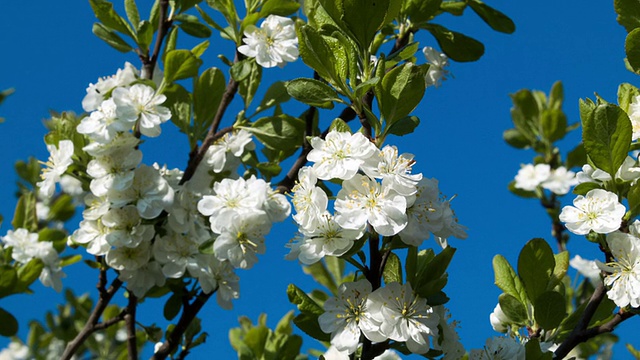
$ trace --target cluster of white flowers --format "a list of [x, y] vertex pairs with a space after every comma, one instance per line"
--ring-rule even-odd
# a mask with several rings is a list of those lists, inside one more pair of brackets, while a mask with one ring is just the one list
[[619, 203], [617, 194], [601, 189], [592, 189], [584, 196], [580, 195], [575, 198], [573, 202], [573, 206], [564, 206], [559, 216], [560, 221], [564, 222], [568, 230], [578, 235], [585, 235], [592, 231], [602, 234], [607, 234], [619, 229], [626, 209], [623, 205]]
[[34, 259], [39, 259], [45, 265], [39, 278], [43, 285], [54, 288], [58, 292], [62, 290], [62, 283], [61, 279], [66, 276], [61, 269], [60, 263], [61, 263], [58, 253], [53, 246], [53, 243], [48, 241], [39, 241], [39, 235], [36, 233], [31, 233], [27, 229], [21, 228], [12, 231], [10, 229], [4, 237], [0, 237], [5, 249], [12, 248], [12, 259], [21, 264], [25, 264]]
[[600, 269], [608, 274], [604, 279], [604, 283], [608, 287], [607, 296], [618, 306], [622, 308], [628, 306], [636, 308], [640, 308], [640, 221], [636, 220], [633, 224], [629, 226], [629, 233], [623, 233], [618, 231], [608, 234], [606, 238], [607, 244], [615, 260], [605, 264], [596, 260], [597, 265]]
[[30, 353], [29, 348], [25, 345], [19, 342], [11, 341], [8, 346], [0, 351], [0, 360], [26, 360], [30, 358]]
[[248, 25], [244, 32], [245, 37], [243, 39], [244, 45], [238, 46], [238, 52], [249, 57], [254, 57], [257, 63], [262, 67], [269, 68], [277, 66], [282, 67], [288, 62], [293, 62], [298, 58], [299, 52], [297, 47], [298, 41], [294, 23], [292, 19], [275, 15], [269, 15], [262, 23], [259, 29], [253, 25]]
[[440, 52], [432, 47], [424, 47], [422, 51], [429, 65], [429, 68], [425, 76], [426, 86], [432, 86], [439, 87], [442, 81], [447, 79], [445, 78], [450, 72], [444, 68], [449, 66], [448, 57], [444, 54]]
[[338, 351], [350, 354], [356, 351], [359, 343], [361, 334], [373, 342], [380, 342], [389, 339], [400, 342], [405, 342], [410, 352], [422, 354], [432, 348], [431, 341], [437, 340], [438, 336], [439, 315], [435, 313], [433, 308], [426, 304], [426, 300], [415, 295], [409, 283], [402, 285], [396, 282], [390, 283], [372, 292], [371, 284], [366, 280], [362, 280], [342, 284], [339, 289], [339, 295], [327, 300], [324, 305], [325, 312], [318, 319], [323, 332], [331, 334], [331, 343]]
[[570, 191], [571, 187], [577, 184], [578, 180], [575, 173], [566, 169], [565, 167], [560, 167], [553, 169], [547, 164], [536, 164], [535, 166], [531, 164], [523, 165], [515, 177], [515, 187], [521, 189], [528, 191], [534, 191], [540, 186], [558, 195], [565, 195]]
[[182, 181], [182, 170], [142, 164], [142, 153], [138, 148], [140, 141], [132, 132], [135, 128], [143, 135], [154, 137], [160, 134], [160, 125], [171, 117], [169, 110], [161, 105], [167, 99], [146, 85], [132, 84], [137, 78], [137, 71], [127, 63], [125, 69], [90, 86], [83, 105], [91, 114], [80, 122], [76, 130], [91, 141], [83, 150], [92, 157], [87, 166], [87, 173], [92, 179], [84, 201], [86, 205], [81, 223], [69, 240], [71, 244], [85, 246], [88, 253], [104, 257], [107, 264], [119, 273], [119, 277], [136, 296], [144, 296], [153, 286], [163, 286], [167, 278], [193, 277], [197, 278], [204, 293], [217, 292], [217, 300], [222, 308], [232, 308], [231, 300], [239, 298], [239, 280], [234, 268], [250, 268], [257, 260], [256, 255], [265, 252], [264, 237], [269, 231], [273, 222], [284, 220], [290, 213], [290, 205], [284, 196], [271, 189], [270, 184], [254, 177], [245, 180], [236, 175], [244, 152], [254, 148], [251, 134], [244, 130], [228, 133], [210, 147], [190, 181]]
[[[586, 163], [582, 168], [582, 170], [575, 175], [579, 183], [591, 183], [604, 184], [604, 183], [612, 180], [611, 175], [602, 170], [593, 167]], [[615, 179], [630, 182], [633, 184], [640, 178], [640, 167], [635, 159], [631, 156], [627, 156], [615, 175]]]
[[[450, 200], [445, 199], [439, 192], [437, 180], [423, 178], [421, 174], [412, 174], [413, 154], [398, 154], [397, 147], [389, 146], [379, 149], [360, 133], [337, 132], [332, 130], [324, 139], [316, 137], [311, 140], [312, 149], [307, 158], [314, 164], [299, 171], [298, 182], [294, 188], [293, 202], [296, 212], [293, 217], [299, 228], [300, 236], [291, 245], [291, 251], [287, 258], [297, 259], [306, 264], [313, 264], [328, 255], [340, 256], [346, 253], [358, 239], [364, 235], [369, 226], [378, 234], [385, 236], [399, 235], [402, 240], [409, 245], [418, 246], [432, 234], [446, 247], [446, 237], [466, 238], [465, 228], [459, 224], [450, 206]], [[342, 187], [338, 193], [334, 205], [335, 214], [330, 214], [328, 196], [318, 184], [318, 180], [335, 180], [342, 180]]]

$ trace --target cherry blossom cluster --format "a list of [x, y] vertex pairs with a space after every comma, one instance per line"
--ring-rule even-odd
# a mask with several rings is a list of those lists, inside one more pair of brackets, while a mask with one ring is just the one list
[[[335, 351], [345, 355], [353, 354], [357, 349], [362, 335], [373, 342], [379, 342], [390, 340], [406, 343], [407, 348], [414, 353], [423, 354], [432, 349], [442, 350], [447, 354], [461, 356], [465, 353], [455, 331], [455, 323], [449, 323], [443, 306], [433, 307], [428, 305], [426, 299], [419, 297], [414, 293], [410, 283], [401, 284], [393, 282], [373, 291], [370, 283], [365, 278], [354, 282], [345, 283], [340, 286], [338, 296], [328, 299], [324, 304], [324, 312], [318, 319], [322, 331], [331, 335], [331, 344]], [[439, 337], [440, 328], [445, 333], [443, 337]]]
[[[197, 279], [204, 293], [217, 292], [217, 300], [222, 308], [231, 308], [231, 300], [239, 298], [239, 279], [234, 268], [250, 268], [257, 260], [256, 254], [265, 253], [264, 237], [269, 231], [273, 222], [285, 220], [290, 214], [290, 205], [284, 196], [274, 191], [268, 183], [253, 176], [247, 179], [239, 177], [238, 170], [244, 152], [254, 149], [251, 134], [244, 130], [231, 131], [210, 146], [192, 178], [184, 182], [182, 170], [142, 164], [139, 134], [153, 138], [161, 134], [160, 125], [170, 119], [171, 113], [163, 104], [167, 98], [150, 86], [140, 83], [138, 71], [128, 63], [116, 75], [100, 79], [89, 86], [82, 106], [90, 114], [77, 125], [77, 132], [86, 136], [88, 144], [81, 149], [91, 158], [85, 169], [90, 178], [89, 193], [84, 197], [85, 209], [79, 227], [68, 240], [71, 245], [84, 246], [89, 254], [104, 257], [106, 263], [117, 272], [132, 293], [140, 297], [156, 286], [163, 286], [167, 279], [187, 277]], [[74, 147], [70, 140], [62, 140], [57, 144], [48, 146], [51, 155], [39, 187], [40, 191], [50, 196], [73, 161]]]
[[298, 40], [295, 29], [295, 25], [292, 19], [276, 15], [268, 15], [259, 28], [253, 25], [248, 25], [244, 32], [245, 37], [243, 39], [244, 45], [238, 46], [238, 52], [248, 57], [253, 57], [259, 65], [265, 68], [269, 68], [277, 66], [282, 67], [288, 62], [292, 62], [298, 59], [299, 53], [297, 46]]
[[549, 190], [555, 194], [560, 195], [565, 195], [570, 191], [571, 187], [579, 183], [575, 173], [563, 167], [559, 167], [555, 169], [551, 169], [550, 165], [542, 163], [537, 165], [529, 164], [522, 166], [515, 177], [515, 187], [527, 191], [534, 191], [539, 187]]
[[46, 241], [39, 241], [39, 235], [36, 233], [32, 233], [23, 228], [19, 228], [14, 231], [9, 229], [6, 235], [0, 238], [5, 249], [12, 248], [11, 255], [12, 259], [21, 264], [26, 264], [35, 259], [41, 260], [44, 265], [42, 272], [40, 274], [39, 279], [44, 286], [52, 287], [57, 291], [61, 291], [62, 287], [62, 278], [66, 276], [62, 270], [60, 265], [61, 261], [57, 252], [54, 248], [52, 242]]
[[[447, 238], [453, 236], [462, 239], [466, 238], [465, 227], [459, 224], [448, 199], [444, 198], [439, 191], [437, 180], [423, 178], [422, 174], [412, 174], [413, 154], [399, 154], [396, 146], [387, 146], [379, 149], [360, 133], [355, 133], [331, 131], [324, 140], [318, 137], [311, 139], [312, 149], [306, 158], [314, 165], [301, 168], [298, 177], [299, 181], [293, 189], [293, 202], [296, 212], [293, 217], [298, 225], [300, 235], [291, 245], [291, 251], [287, 258], [292, 259], [298, 258], [303, 264], [311, 264], [327, 256], [342, 256], [369, 230], [383, 236], [393, 236], [397, 234], [407, 245], [418, 246], [432, 234], [443, 247], [447, 245]], [[341, 181], [341, 187], [333, 204], [334, 214], [329, 211], [329, 197], [317, 180]]]

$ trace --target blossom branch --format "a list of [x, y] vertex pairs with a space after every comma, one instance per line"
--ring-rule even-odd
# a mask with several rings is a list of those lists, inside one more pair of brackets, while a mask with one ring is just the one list
[[137, 297], [132, 293], [130, 293], [129, 296], [127, 308], [127, 313], [124, 318], [126, 324], [127, 336], [127, 342], [128, 356], [130, 360], [134, 360], [138, 359], [138, 354], [136, 332], [136, 319]]
[[184, 307], [180, 318], [175, 327], [167, 337], [165, 341], [150, 359], [153, 360], [159, 360], [164, 359], [175, 350], [180, 343], [180, 340], [190, 324], [198, 313], [215, 291], [208, 294], [202, 293], [199, 294], [192, 303]]
[[[223, 116], [238, 90], [239, 85], [230, 75], [230, 77], [215, 115], [212, 122], [211, 126], [200, 147], [196, 146], [190, 153], [187, 167], [180, 183], [182, 184], [189, 180], [194, 174], [199, 164], [203, 159], [208, 149], [215, 141], [225, 134], [217, 131]], [[236, 63], [241, 60], [242, 56], [236, 50], [236, 55], [234, 61]], [[229, 132], [234, 129], [232, 128], [224, 128], [225, 131]]]
[[99, 292], [99, 298], [94, 309], [90, 315], [84, 327], [73, 340], [68, 343], [62, 356], [61, 355], [61, 360], [68, 360], [72, 358], [75, 353], [89, 336], [96, 331], [105, 328], [105, 326], [99, 326], [99, 320], [114, 295], [123, 284], [118, 278], [114, 279], [110, 287], [106, 290], [106, 270], [102, 269], [100, 272], [99, 279], [97, 287]]
[[597, 309], [606, 294], [606, 290], [604, 284], [600, 283], [590, 298], [584, 311], [576, 326], [570, 334], [554, 353], [554, 358], [563, 359], [574, 347], [590, 338], [606, 331], [600, 330], [596, 330], [601, 327], [607, 325], [612, 328], [627, 318], [623, 318], [612, 323], [617, 318], [615, 317], [608, 323], [596, 328], [588, 329], [587, 328]]

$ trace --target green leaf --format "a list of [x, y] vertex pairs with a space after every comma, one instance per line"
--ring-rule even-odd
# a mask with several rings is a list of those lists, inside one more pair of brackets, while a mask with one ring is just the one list
[[254, 61], [249, 61], [249, 72], [246, 78], [239, 82], [238, 88], [238, 92], [244, 100], [245, 109], [247, 109], [252, 101], [255, 94], [261, 81], [262, 75], [262, 66], [260, 66]]
[[627, 349], [636, 360], [640, 359], [640, 351], [635, 349], [632, 344], [626, 344], [626, 347]]
[[20, 293], [24, 292], [28, 289], [31, 284], [36, 281], [44, 268], [44, 264], [41, 260], [37, 259], [33, 259], [25, 264], [20, 266], [17, 271], [17, 280], [15, 284], [14, 293]]
[[478, 60], [484, 53], [484, 45], [478, 41], [465, 35], [448, 29], [439, 25], [429, 23], [423, 26], [427, 30], [434, 36], [443, 52], [451, 59], [460, 62], [468, 62]]
[[298, 78], [286, 82], [285, 85], [287, 93], [295, 99], [308, 105], [328, 109], [332, 109], [334, 106], [333, 102], [343, 102], [339, 95], [335, 90], [325, 83], [317, 80], [304, 78]]
[[82, 255], [78, 254], [74, 255], [70, 255], [62, 257], [61, 258], [60, 266], [63, 267], [69, 266], [78, 262], [82, 261]]
[[317, 262], [311, 265], [305, 266], [303, 268], [304, 273], [312, 276], [315, 281], [328, 289], [332, 294], [337, 294], [338, 290], [338, 286], [326, 267], [322, 262]]
[[425, 22], [429, 20], [435, 16], [440, 9], [440, 7], [443, 2], [442, 0], [404, 0], [402, 6], [401, 13], [408, 15], [412, 22], [417, 23]]
[[330, 334], [324, 333], [321, 329], [318, 322], [318, 315], [313, 315], [302, 313], [296, 316], [293, 320], [294, 323], [298, 328], [311, 337], [320, 341], [329, 342], [331, 338]]
[[276, 116], [260, 118], [253, 123], [251, 127], [241, 127], [253, 133], [268, 149], [279, 150], [289, 153], [294, 151], [303, 144], [306, 123], [303, 120], [284, 114]]
[[493, 266], [495, 278], [495, 284], [504, 292], [520, 300], [525, 305], [528, 301], [525, 289], [520, 279], [506, 259], [501, 255], [496, 255], [493, 259]]
[[259, 13], [261, 18], [265, 18], [269, 15], [288, 16], [294, 13], [299, 9], [300, 5], [297, 1], [285, 0], [267, 0], [262, 6]]
[[[106, 28], [114, 30], [128, 35], [135, 39], [135, 34], [131, 30], [131, 29], [123, 18], [113, 9], [113, 5], [111, 2], [103, 0], [88, 0], [93, 10], [95, 15], [101, 22]], [[138, 25], [135, 22], [134, 25]]]
[[18, 323], [14, 316], [1, 307], [0, 310], [0, 335], [7, 337], [13, 336], [17, 333], [18, 329]]
[[526, 243], [519, 255], [518, 260], [518, 274], [524, 284], [529, 299], [535, 302], [538, 296], [546, 291], [553, 271], [555, 267], [555, 258], [552, 250], [545, 240], [539, 239], [533, 239]]
[[202, 63], [202, 60], [198, 58], [188, 50], [172, 50], [166, 53], [165, 60], [164, 78], [167, 83], [171, 83], [177, 80], [194, 77], [197, 76], [199, 67]]
[[360, 45], [360, 49], [368, 49], [376, 33], [384, 24], [388, 9], [390, 4], [390, 0], [378, 0], [374, 1], [368, 0], [343, 0], [341, 19], [353, 35], [356, 42]]
[[18, 280], [18, 275], [16, 270], [12, 267], [8, 265], [3, 265], [5, 266], [0, 267], [1, 271], [0, 276], [0, 298], [5, 297], [14, 293], [15, 293], [15, 288], [14, 290], [15, 285]]
[[566, 116], [562, 110], [554, 109], [547, 109], [542, 112], [540, 119], [542, 131], [542, 135], [550, 142], [554, 142], [559, 140], [563, 138], [566, 134], [567, 130], [567, 121]]
[[194, 123], [198, 131], [206, 131], [210, 125], [216, 113], [223, 95], [226, 81], [224, 75], [220, 69], [213, 67], [202, 72], [194, 86], [193, 98]]
[[178, 26], [186, 33], [197, 38], [209, 38], [212, 33], [209, 27], [204, 24], [202, 24], [196, 16], [182, 13], [183, 14], [176, 15], [174, 19], [179, 22]]
[[538, 338], [530, 338], [525, 345], [525, 358], [528, 360], [553, 360], [553, 352], [548, 351], [544, 353], [541, 350], [539, 340]]
[[170, 321], [176, 317], [180, 311], [183, 303], [182, 294], [177, 293], [173, 293], [167, 300], [164, 307], [163, 311], [163, 315], [166, 320]]
[[503, 132], [503, 139], [511, 146], [518, 149], [524, 149], [528, 148], [532, 146], [532, 142], [517, 129], [513, 127], [512, 129], [508, 129]]
[[125, 0], [124, 2], [125, 6], [125, 10], [127, 17], [129, 21], [133, 26], [137, 26], [140, 22], [140, 17], [138, 9], [135, 0]]
[[619, 85], [617, 96], [618, 94], [618, 104], [625, 112], [629, 113], [629, 107], [632, 102], [634, 98], [640, 95], [640, 90], [636, 87], [628, 83], [623, 83]]
[[421, 101], [424, 94], [425, 88], [424, 72], [422, 68], [411, 63], [406, 63], [401, 66], [395, 68], [385, 74], [382, 80], [375, 88], [376, 96], [381, 113], [385, 120], [388, 126], [401, 119], [409, 115]]
[[392, 124], [386, 129], [386, 133], [401, 136], [408, 134], [413, 133], [418, 126], [420, 122], [419, 118], [415, 116], [408, 116], [403, 118], [402, 118]]
[[185, 134], [189, 135], [191, 144], [192, 146], [196, 139], [192, 139], [193, 136], [191, 128], [191, 94], [185, 89], [181, 85], [173, 83], [165, 87], [163, 94], [168, 98], [163, 105], [168, 107], [172, 113], [171, 122], [173, 123]]
[[12, 223], [14, 229], [24, 228], [31, 232], [37, 230], [38, 226], [36, 211], [36, 199], [34, 193], [30, 192], [24, 194], [20, 197], [16, 206]]
[[566, 308], [564, 296], [554, 291], [547, 291], [540, 294], [534, 302], [534, 316], [537, 323], [545, 330], [551, 330], [557, 328], [565, 318], [566, 314]]
[[291, 98], [286, 89], [285, 82], [277, 81], [272, 83], [270, 87], [267, 90], [262, 100], [259, 105], [256, 109], [254, 115], [263, 111], [270, 108], [288, 101]]
[[631, 141], [632, 129], [631, 123], [626, 113], [616, 105], [610, 104], [602, 104], [595, 107], [595, 110], [589, 111], [583, 107], [581, 102], [581, 114], [583, 126], [583, 143], [588, 156], [593, 162], [596, 167], [608, 173], [613, 177], [626, 158]]
[[586, 152], [582, 143], [580, 143], [572, 150], [567, 154], [566, 162], [565, 164], [566, 168], [580, 167], [587, 163], [587, 159]]
[[417, 283], [413, 284], [415, 292], [422, 297], [426, 298], [430, 304], [435, 305], [430, 299], [431, 296], [438, 296], [448, 281], [446, 271], [456, 250], [456, 249], [449, 246], [441, 251], [440, 253], [431, 259], [429, 253], [421, 251], [418, 255], [418, 269], [415, 278]]
[[337, 118], [332, 121], [332, 122], [329, 128], [329, 131], [346, 132], [352, 133], [352, 131], [348, 124], [343, 120], [341, 118]]
[[640, 71], [640, 28], [636, 28], [629, 33], [626, 38], [625, 43], [625, 51], [627, 59], [629, 65], [636, 73]]
[[627, 32], [630, 32], [636, 28], [640, 27], [640, 0], [614, 0], [614, 6], [615, 10], [618, 15], [617, 20], [620, 25], [624, 26]]
[[115, 49], [121, 52], [126, 53], [133, 50], [131, 46], [113, 31], [109, 29], [102, 24], [98, 23], [94, 23], [92, 30], [93, 34], [94, 34], [99, 38]]
[[289, 284], [287, 291], [288, 298], [291, 303], [297, 305], [298, 310], [305, 314], [318, 316], [324, 313], [324, 310], [314, 301], [305, 293], [299, 288], [293, 284]]
[[499, 303], [502, 310], [508, 318], [512, 321], [517, 324], [524, 324], [528, 319], [528, 314], [524, 304], [521, 301], [521, 300], [509, 294], [504, 293], [499, 296]]
[[334, 55], [329, 45], [317, 31], [308, 25], [304, 25], [296, 29], [299, 41], [299, 52], [303, 62], [309, 66], [317, 72], [319, 76], [329, 81], [337, 78], [334, 62]]
[[383, 277], [385, 284], [388, 284], [394, 282], [401, 284], [403, 283], [402, 270], [402, 265], [400, 260], [398, 256], [394, 253], [390, 252], [384, 267], [383, 273]]
[[563, 90], [563, 86], [561, 81], [556, 81], [553, 85], [549, 94], [549, 108], [554, 109], [560, 110], [561, 109], [564, 97]]
[[537, 140], [539, 119], [540, 112], [538, 103], [532, 92], [526, 89], [524, 89], [510, 95], [514, 106], [512, 107], [511, 112], [512, 120], [516, 129], [526, 138], [533, 144]]
[[627, 196], [629, 207], [629, 218], [634, 219], [640, 212], [640, 184], [637, 183], [629, 189]]
[[567, 250], [562, 252], [554, 255], [555, 265], [547, 290], [551, 290], [559, 284], [561, 283], [568, 270], [569, 264], [569, 254]]
[[515, 31], [515, 25], [511, 19], [507, 16], [501, 12], [487, 5], [479, 0], [470, 0], [466, 2], [471, 8], [475, 12], [493, 29], [499, 32], [510, 34]]

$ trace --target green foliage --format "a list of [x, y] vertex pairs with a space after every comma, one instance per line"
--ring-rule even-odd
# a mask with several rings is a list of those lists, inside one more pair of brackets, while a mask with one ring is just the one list
[[288, 81], [285, 85], [288, 94], [295, 99], [308, 105], [328, 109], [332, 109], [334, 106], [334, 102], [343, 102], [338, 93], [332, 88], [326, 84], [320, 81], [312, 79], [299, 78]]
[[292, 334], [293, 329], [291, 323], [293, 319], [293, 311], [290, 311], [279, 321], [275, 329], [268, 328], [266, 324], [266, 314], [261, 314], [256, 325], [252, 324], [251, 320], [244, 316], [239, 318], [240, 327], [229, 330], [229, 338], [232, 346], [238, 353], [238, 359], [245, 360], [302, 360], [307, 359], [307, 356], [299, 354], [302, 343], [302, 337]]
[[626, 158], [631, 141], [632, 127], [628, 116], [621, 108], [613, 104], [595, 104], [586, 102], [581, 100], [580, 104], [581, 116], [583, 127], [583, 141], [586, 152], [589, 158], [594, 164], [598, 168], [608, 173], [613, 177]]

